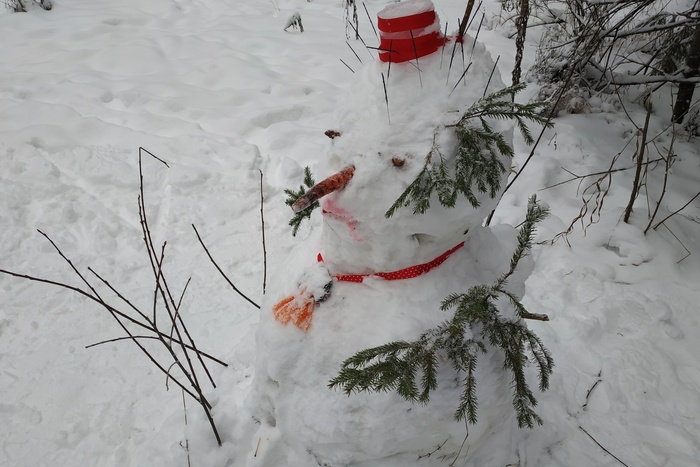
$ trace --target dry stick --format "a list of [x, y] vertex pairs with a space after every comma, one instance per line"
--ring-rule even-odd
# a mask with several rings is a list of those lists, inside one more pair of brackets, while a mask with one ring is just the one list
[[[184, 391], [182, 394], [183, 407], [184, 419], [184, 423], [186, 427], [188, 425], [187, 412], [186, 404], [186, 400], [184, 396]], [[187, 454], [188, 467], [191, 467], [191, 464], [189, 448], [189, 441], [187, 437], [187, 434], [185, 434], [185, 450]]]
[[[57, 286], [77, 293], [99, 304], [109, 312], [138, 326], [161, 335], [163, 338], [168, 336], [164, 334], [118, 310], [85, 291], [79, 288], [63, 283], [2, 269], [0, 269], [0, 273], [19, 278], [36, 282]], [[159, 339], [159, 337], [153, 336], [130, 336], [112, 340], [114, 341], [132, 339]], [[227, 368], [228, 364], [204, 352], [199, 351], [203, 356]], [[87, 348], [104, 343], [110, 342], [109, 340], [86, 346]]]
[[456, 47], [457, 41], [455, 41], [453, 45], [453, 48], [451, 54], [450, 61], [448, 69], [447, 77], [446, 82], [446, 86], [449, 82], [449, 77], [453, 63], [455, 51], [456, 51]]
[[[500, 59], [500, 55], [499, 55], [496, 60], [493, 67], [489, 77], [486, 85], [484, 91], [482, 98], [485, 98], [489, 85], [497, 67], [497, 65]], [[513, 97], [514, 99], [514, 94]]]
[[[575, 180], [584, 179], [591, 176], [604, 175], [604, 174], [613, 173], [624, 171], [636, 168], [636, 166], [627, 167], [609, 170], [582, 175], [578, 175], [562, 167], [561, 169], [574, 176], [571, 178], [558, 183], [540, 189], [537, 191], [542, 191], [556, 187], [570, 182]], [[665, 160], [663, 158], [660, 158], [644, 162], [644, 166]]]
[[387, 88], [386, 81], [384, 75], [384, 73], [382, 73], [383, 91], [384, 89], [385, 100], [387, 111], [388, 122], [391, 123], [390, 116], [389, 105]]
[[[94, 295], [90, 295], [84, 292], [83, 293], [104, 306], [115, 319], [123, 330], [131, 339], [147, 356], [160, 370], [167, 374], [167, 371], [155, 359], [141, 344], [133, 335], [112, 310], [100, 296], [95, 289], [77, 269], [73, 264], [71, 260], [66, 257], [60, 249], [47, 234], [39, 230], [39, 233], [43, 235], [51, 244], [61, 257], [68, 263], [71, 268], [88, 287], [92, 291]], [[192, 392], [188, 390], [178, 381], [175, 382], [190, 394], [196, 400], [201, 401]], [[77, 291], [81, 289], [73, 289]]]
[[445, 26], [445, 31], [443, 37], [443, 41], [441, 53], [440, 69], [442, 69], [444, 53], [444, 51], [447, 39], [448, 21], [446, 21]]
[[[177, 304], [175, 307], [175, 312], [177, 317], [179, 318], [180, 316], [180, 308], [186, 292], [189, 285], [191, 281], [191, 277], [189, 277], [183, 289]], [[173, 336], [173, 332], [174, 330], [171, 326], [170, 336], [169, 336], [172, 341]]]
[[475, 1], [476, 0], [468, 0], [465, 10], [465, 12], [459, 27], [458, 36], [459, 38], [463, 38], [464, 34], [466, 31], [469, 20]]
[[580, 429], [591, 439], [604, 451], [611, 456], [621, 464], [626, 467], [630, 467], [629, 466], [613, 454], [603, 446], [589, 433], [581, 426], [579, 426], [579, 430]]
[[226, 275], [213, 258], [208, 249], [202, 240], [201, 237], [194, 224], [192, 226], [200, 243], [204, 249], [207, 255], [212, 263], [228, 283], [234, 290], [237, 293], [255, 307], [260, 309], [260, 306], [254, 302], [239, 290], [231, 281]]
[[474, 8], [474, 14], [471, 18], [466, 28], [465, 29], [465, 33], [471, 26], [471, 25], [476, 17], [477, 13], [481, 7], [483, 2], [483, 0], [480, 0], [479, 4], [477, 6], [475, 10]]
[[462, 74], [458, 80], [453, 88], [448, 95], [448, 98], [452, 94], [463, 79], [469, 70], [472, 64], [472, 62], [470, 62], [468, 66], [467, 66]]
[[[153, 295], [152, 321], [154, 326], [157, 326], [157, 311], [158, 291], [158, 287], [155, 287]], [[158, 269], [159, 273], [156, 279], [156, 286], [160, 281], [160, 275], [162, 272], [162, 263], [164, 260], [165, 242], [161, 251], [161, 256], [158, 262]], [[171, 336], [172, 338], [172, 331]]]
[[661, 221], [656, 224], [652, 227], [654, 230], [660, 226], [660, 225], [664, 224], [666, 220], [677, 214], [690, 204], [699, 196], [700, 196], [700, 192], [699, 192], [685, 204], [682, 207], [670, 214]]
[[349, 43], [347, 40], [346, 43], [350, 49], [356, 57], [361, 64], [363, 64], [362, 60], [360, 58]]
[[470, 58], [470, 60], [473, 54], [477, 40], [481, 30], [485, 18], [485, 14], [482, 14], [482, 18], [481, 18], [479, 26], [478, 26], [476, 34], [473, 42], [472, 47]]
[[409, 30], [410, 34], [414, 51], [414, 55], [416, 62], [416, 68], [418, 69], [418, 73], [421, 89], [423, 86], [421, 72], [419, 65], [417, 49], [415, 42], [414, 36], [412, 30]]
[[[162, 261], [158, 264], [158, 268], [153, 270], [154, 276], [162, 278], [156, 284], [156, 290], [160, 290], [164, 305], [172, 324], [171, 332], [174, 330], [179, 340], [184, 342], [180, 329], [177, 325], [179, 320], [181, 326], [191, 345], [196, 349], [195, 343], [188, 331], [181, 316], [178, 315], [175, 309], [175, 301], [169, 289], [167, 282], [162, 274]], [[181, 344], [182, 350], [189, 369], [189, 374], [170, 346], [168, 348], [178, 366], [185, 375], [199, 395], [206, 413], [210, 417], [208, 410], [211, 409], [211, 405], [205, 397], [203, 393], [195, 370], [186, 347]], [[145, 204], [142, 204], [139, 210], [142, 217], [142, 228], [145, 241], [148, 243], [147, 248], [154, 252], [154, 246], [151, 239], [152, 237], [148, 227]], [[200, 356], [198, 358], [208, 377], [212, 385], [216, 386], [210, 373]], [[217, 441], [221, 444], [216, 428], [213, 426]], [[164, 257], [166, 243], [164, 241], [161, 256]], [[210, 420], [212, 424], [214, 420]]]
[[[94, 347], [105, 344], [117, 342], [125, 340], [131, 340], [133, 337], [125, 336], [123, 337], [119, 337], [97, 342], [89, 345], [84, 346], [86, 349]], [[133, 338], [137, 339], [148, 339], [159, 340], [159, 338], [155, 336], [138, 335], [134, 335]]]
[[262, 247], [263, 253], [263, 295], [265, 294], [266, 288], [267, 264], [266, 258], [267, 258], [266, 248], [265, 233], [264, 208], [263, 181], [263, 172], [259, 168], [260, 178], [260, 204], [261, 226]]
[[[465, 64], [464, 53], [464, 45], [463, 40], [459, 40], [461, 41], [458, 41], [460, 46], [460, 53], [462, 60], [463, 68]], [[461, 23], [459, 19], [458, 20], [458, 28], [461, 29]]]
[[387, 81], [390, 77], [390, 73], [392, 64], [393, 52], [393, 40], [390, 40], [389, 49], [388, 60], [387, 79]]
[[[198, 401], [202, 407], [213, 431], [219, 445], [223, 444], [210, 411], [212, 407], [203, 393], [195, 370], [183, 338], [177, 323], [179, 320], [183, 330], [195, 352], [199, 361], [213, 386], [216, 387], [212, 377], [201, 356], [181, 316], [177, 316], [171, 308], [170, 303], [175, 307], [175, 303], [166, 280], [162, 275], [161, 263], [156, 269], [155, 261], [155, 251], [150, 230], [148, 224], [144, 196], [142, 161], [141, 153], [139, 153], [139, 169], [140, 183], [139, 212], [144, 242], [147, 249], [154, 276], [163, 279], [156, 282], [156, 290], [160, 289], [165, 308], [170, 318], [178, 338], [190, 372], [188, 372], [169, 344], [162, 340], [177, 365], [188, 380], [199, 396]], [[165, 243], [163, 243], [163, 252], [164, 256]], [[161, 162], [165, 162], [157, 158]]]
[[[168, 337], [162, 333], [158, 332], [157, 334], [157, 338], [164, 346], [167, 349], [174, 361], [185, 375], [190, 383], [192, 385], [192, 380], [183, 367], [173, 350], [171, 345], [166, 342], [165, 337]], [[108, 281], [104, 279], [93, 270], [89, 270], [109, 288], [116, 294], [120, 295], [115, 288], [110, 285]], [[169, 375], [169, 370], [166, 371], [150, 354], [137, 343], [135, 339], [132, 339], [147, 354], [153, 363], [163, 371], [167, 375]], [[188, 390], [188, 393], [199, 403], [204, 406], [205, 400], [200, 397], [196, 397], [193, 393]], [[184, 389], [186, 389], [182, 383], [173, 378], [173, 381], [179, 386]], [[120, 320], [117, 320], [125, 331], [126, 327], [122, 324]], [[127, 330], [127, 334], [131, 337], [131, 333]], [[199, 351], [195, 349], [195, 351], [199, 353]]]
[[602, 382], [601, 376], [602, 374], [602, 370], [598, 373], [597, 377], [598, 379], [596, 381], [587, 392], [583, 406], [582, 404], [582, 409], [585, 410], [588, 404], [590, 396], [597, 385], [601, 382]]
[[355, 73], [353, 69], [344, 61], [342, 59], [338, 59], [353, 73]]
[[139, 147], [139, 156], [141, 156], [141, 152], [144, 152], [149, 155], [155, 159], [159, 161], [167, 167], [170, 168], [170, 167], [167, 162], [160, 158], [155, 155], [149, 151], [142, 147]]
[[[223, 444], [211, 412], [212, 406], [204, 395], [195, 370], [186, 347], [184, 343], [181, 347], [190, 372], [188, 372], [180, 360], [174, 352], [171, 346], [166, 345], [168, 350], [174, 358], [175, 362], [193, 387], [199, 396], [198, 401], [203, 409], [213, 431], [219, 447]], [[164, 305], [173, 325], [173, 327], [180, 341], [185, 342], [177, 325], [178, 319], [171, 309], [168, 299], [172, 302], [174, 307], [174, 301], [168, 287], [167, 282], [163, 279], [163, 286], [157, 285], [160, 289]], [[211, 384], [216, 387], [212, 377], [197, 350], [195, 350], [196, 355], [210, 380]], [[179, 321], [191, 345], [196, 349], [196, 346], [183, 321], [180, 315]], [[144, 221], [142, 224], [144, 231], [144, 238], [150, 238], [150, 232], [146, 231], [147, 227], [145, 207], [144, 205], [142, 214]], [[152, 250], [153, 246], [151, 243], [150, 247]], [[153, 272], [157, 275], [156, 271]]]
[[[677, 240], [679, 244], [683, 247], [687, 254], [682, 258], [675, 263], [678, 264], [684, 260], [692, 254], [691, 252], [678, 237], [668, 226], [664, 224], [663, 226], [667, 229], [672, 236]], [[685, 217], [687, 216], [683, 216], [681, 217]]]
[[363, 0], [362, 4], [367, 15], [368, 19], [369, 22], [372, 28], [377, 39], [379, 39], [379, 36], [376, 30], [371, 17], [366, 6], [365, 2]]
[[167, 371], [165, 384], [166, 388], [166, 391], [169, 391], [169, 387], [168, 383], [170, 379], [175, 380], [175, 378], [171, 376], [170, 372], [174, 365], [175, 367], [176, 363], [177, 362], [173, 362], [168, 368]]
[[[469, 434], [468, 424], [466, 418], [465, 420], [465, 424], [466, 434], [457, 454], [456, 452], [455, 459], [449, 465], [451, 466], [450, 467], [454, 466], [461, 453], [462, 450], [468, 438]], [[468, 454], [470, 446], [468, 446], [467, 451], [465, 454], [465, 458]]]
[[[533, 157], [538, 146], [547, 128], [546, 126], [543, 126], [526, 160], [520, 169], [506, 186], [506, 187], [501, 195], [501, 198], [515, 182]], [[562, 86], [558, 97], [554, 104], [551, 108], [547, 119], [550, 120], [555, 116], [556, 108], [563, 97], [575, 71], [575, 67], [571, 67], [563, 86]], [[486, 226], [489, 226], [495, 212], [495, 208], [489, 215], [485, 223]]]
[[418, 460], [425, 458], [430, 458], [433, 454], [441, 449], [447, 442], [450, 438], [448, 437], [445, 441], [437, 445], [437, 446], [433, 451], [426, 453], [428, 454], [423, 454], [418, 456]]
[[640, 177], [647, 141], [646, 141], [652, 108], [651, 104], [649, 102], [646, 106], [647, 114], [646, 114], [644, 126], [642, 130], [641, 141], [641, 146], [639, 150], [636, 169], [635, 176], [629, 202], [626, 208], [623, 221], [628, 224], [632, 211], [633, 205], [638, 193], [640, 187], [639, 186]]
[[356, 33], [356, 38], [360, 38], [359, 39], [365, 47], [372, 58], [374, 58], [371, 52], [370, 51], [370, 47], [368, 47], [357, 29], [356, 29], [354, 25], [348, 21], [348, 25], [349, 23], [350, 25]]
[[[204, 357], [209, 359], [225, 367], [229, 366], [226, 363], [188, 344], [173, 338], [162, 332], [150, 321], [146, 314], [141, 311], [117, 290], [106, 280], [89, 267], [88, 270], [94, 275], [116, 295], [120, 299], [132, 308], [136, 312], [145, 319], [148, 325], [146, 325], [123, 313], [111, 307], [114, 313], [127, 320], [156, 334], [154, 338], [159, 340], [167, 338], [172, 341], [180, 345], [185, 345], [188, 349], [196, 351]], [[108, 306], [107, 304], [103, 304], [103, 306]]]
[[673, 152], [673, 147], [676, 138], [675, 123], [674, 128], [672, 133], [672, 137], [667, 156], [665, 162], [665, 170], [663, 179], [663, 183], [661, 195], [657, 201], [654, 211], [651, 216], [649, 220], [648, 224], [644, 231], [645, 236], [652, 224], [657, 214], [662, 201], [666, 193], [668, 179], [670, 168], [673, 162], [674, 157]]

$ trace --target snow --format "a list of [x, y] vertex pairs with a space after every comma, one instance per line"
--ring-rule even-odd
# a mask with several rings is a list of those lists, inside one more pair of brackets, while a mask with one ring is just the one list
[[[364, 231], [358, 212], [370, 211], [377, 222], [393, 199], [382, 199], [398, 170], [389, 163], [395, 151], [407, 159], [401, 176], [410, 179], [432, 139], [431, 119], [449, 103], [433, 98], [425, 111], [411, 107], [429, 103], [398, 94], [411, 85], [410, 95], [449, 92], [463, 70], [461, 62], [451, 70], [449, 86], [429, 75], [441, 57], [420, 59], [423, 89], [411, 64], [393, 65], [389, 77], [389, 127], [379, 71], [389, 72], [358, 42], [351, 41], [364, 66], [345, 45], [342, 7], [336, 2], [292, 0], [59, 1], [50, 12], [35, 8], [24, 14], [0, 13], [3, 46], [0, 67], [0, 268], [81, 285], [36, 229], [46, 232], [83, 272], [89, 265], [141, 306], [151, 307], [154, 287], [137, 217], [139, 146], [167, 161], [169, 168], [149, 157], [143, 158], [146, 207], [157, 246], [167, 239], [166, 272], [178, 292], [192, 276], [182, 314], [199, 346], [230, 364], [210, 367], [218, 388], [204, 387], [224, 442], [219, 448], [200, 408], [188, 399], [186, 425], [181, 394], [127, 340], [85, 349], [86, 345], [121, 336], [117, 323], [98, 306], [66, 291], [5, 276], [0, 281], [0, 466], [63, 465], [186, 465], [189, 456], [193, 465], [270, 466], [318, 465], [308, 449], [338, 465], [450, 465], [439, 457], [462, 443], [465, 428], [437, 415], [451, 411], [438, 396], [434, 410], [388, 399], [388, 394], [347, 398], [326, 388], [335, 358], [439, 322], [443, 316], [414, 310], [437, 309], [431, 300], [497, 276], [512, 250], [511, 227], [522, 221], [528, 197], [536, 191], [553, 213], [538, 229], [542, 243], [567, 229], [581, 208], [583, 190], [599, 176], [547, 188], [572, 177], [563, 168], [580, 175], [604, 171], [621, 151], [616, 167], [633, 167], [636, 131], [621, 111], [603, 103], [563, 117], [545, 134], [531, 162], [499, 204], [490, 230], [473, 226], [466, 246], [433, 272], [412, 282], [367, 280], [351, 320], [339, 301], [359, 284], [335, 283], [329, 302], [319, 305], [309, 334], [273, 322], [268, 306], [295, 289], [299, 277], [320, 288], [316, 259], [319, 244], [330, 268], [388, 270], [428, 261], [454, 245], [448, 240], [420, 253], [401, 240], [387, 241], [392, 227], [373, 221], [371, 232]], [[469, 434], [474, 443], [455, 465], [620, 466], [589, 435], [629, 466], [690, 466], [700, 458], [700, 397], [698, 293], [700, 274], [699, 202], [644, 235], [648, 216], [661, 192], [663, 163], [650, 165], [649, 178], [628, 225], [621, 221], [634, 171], [616, 172], [600, 216], [587, 214], [566, 239], [536, 245], [523, 301], [530, 311], [549, 314], [550, 322], [528, 322], [554, 355], [556, 365], [549, 391], [536, 393], [544, 426], [517, 430], [501, 376], [481, 369], [483, 400], [480, 422]], [[355, 215], [362, 241], [327, 237], [320, 212], [293, 238], [286, 224], [291, 215], [282, 189], [298, 187], [308, 164], [319, 180], [350, 164], [358, 171], [347, 193], [359, 196], [336, 204]], [[699, 144], [680, 135], [672, 144], [677, 158], [656, 222], [683, 206], [697, 193]], [[258, 417], [266, 409], [253, 382], [272, 371], [302, 380], [296, 391], [277, 396], [276, 428]], [[504, 82], [512, 64], [513, 44], [488, 20], [473, 54], [497, 56]], [[666, 154], [671, 141], [665, 90], [660, 91], [648, 134], [658, 136], [651, 158]], [[268, 309], [260, 312], [228, 288], [199, 245], [190, 224], [195, 224], [216, 260], [244, 293]], [[464, 1], [436, 0], [436, 13], [454, 29], [463, 12]], [[264, 297], [258, 169], [263, 175], [268, 282]], [[303, 18], [305, 33], [281, 31], [287, 18], [297, 10]], [[515, 134], [515, 170], [523, 164], [530, 150]], [[627, 101], [627, 110], [639, 127], [644, 121], [644, 109]], [[422, 438], [408, 421], [413, 411], [429, 429]], [[355, 423], [372, 431], [338, 444]], [[435, 232], [409, 231], [444, 238], [455, 227], [447, 223]], [[360, 34], [372, 46], [372, 29], [361, 16]], [[366, 1], [372, 15], [393, 2]], [[346, 134], [331, 142], [323, 133], [330, 128]], [[485, 4], [487, 18], [500, 9], [496, 2]], [[348, 248], [368, 244], [377, 256]], [[455, 441], [439, 448], [443, 432]], [[480, 74], [477, 59], [467, 76]], [[418, 459], [417, 448], [435, 454]], [[260, 349], [257, 340], [278, 345]], [[365, 418], [346, 414], [349, 406]]]
[[434, 8], [432, 0], [415, 0], [414, 1], [401, 3], [394, 3], [387, 6], [377, 13], [377, 17], [384, 19], [392, 19], [417, 15], [431, 10]]

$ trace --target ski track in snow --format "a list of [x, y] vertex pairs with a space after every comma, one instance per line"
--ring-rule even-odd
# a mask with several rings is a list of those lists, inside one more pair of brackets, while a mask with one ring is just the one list
[[[214, 256], [238, 287], [259, 303], [262, 291], [258, 168], [264, 172], [268, 269], [283, 267], [286, 252], [309, 235], [307, 226], [295, 240], [286, 225], [290, 215], [281, 189], [299, 185], [305, 164], [322, 174], [332, 110], [353, 76], [338, 59], [360, 68], [345, 39], [339, 2], [290, 0], [166, 1], [56, 1], [52, 12], [31, 8], [27, 14], [0, 14], [0, 190], [0, 268], [81, 284], [35, 229], [47, 232], [83, 272], [89, 265], [146, 308], [152, 299], [150, 267], [142, 245], [137, 212], [139, 146], [169, 162], [170, 170], [147, 155], [143, 161], [146, 206], [157, 245], [168, 240], [166, 271], [178, 291], [191, 275], [193, 280], [185, 300], [185, 318], [200, 347], [230, 363], [228, 368], [212, 367], [219, 389], [208, 388], [225, 446], [217, 448], [204, 416], [188, 401], [188, 425], [184, 427], [181, 397], [129, 342], [84, 349], [86, 345], [121, 335], [117, 326], [103, 310], [65, 291], [0, 275], [0, 465], [14, 467], [90, 465], [186, 465], [185, 438], [194, 465], [244, 465], [259, 440], [250, 439], [255, 428], [244, 411], [255, 351], [254, 332], [259, 313], [229, 289], [205, 256], [190, 226], [195, 223]], [[700, 460], [700, 354], [698, 202], [666, 224], [644, 236], [646, 200], [639, 198], [631, 226], [620, 222], [632, 175], [629, 170], [614, 181], [601, 221], [582, 234], [580, 227], [565, 241], [535, 247], [536, 270], [527, 283], [526, 306], [551, 318], [549, 323], [530, 323], [554, 355], [556, 366], [550, 390], [536, 395], [545, 425], [509, 439], [493, 435], [493, 449], [510, 451], [513, 465], [561, 466], [620, 465], [582, 432], [583, 428], [628, 465], [685, 467]], [[527, 173], [502, 200], [494, 222], [519, 223], [530, 193], [568, 178], [561, 167], [583, 174], [602, 170], [630, 137], [622, 115], [609, 113], [562, 117], [544, 139]], [[675, 186], [662, 203], [663, 216], [683, 205], [697, 191], [698, 149], [691, 143], [678, 141]], [[537, 237], [546, 241], [567, 227], [581, 206], [573, 182], [538, 194], [553, 210]], [[480, 36], [494, 56], [501, 54], [502, 76], [507, 77], [514, 47], [502, 34], [485, 27]], [[464, 2], [436, 0], [439, 15], [456, 24]], [[298, 8], [304, 21], [305, 33], [281, 31], [288, 16]], [[471, 458], [465, 465], [492, 466], [492, 458]], [[388, 1], [368, 1], [373, 14]], [[352, 43], [363, 61], [371, 59], [365, 49]], [[516, 168], [529, 152], [517, 147]], [[664, 121], [653, 119], [659, 132]], [[640, 124], [644, 114], [632, 112]]]

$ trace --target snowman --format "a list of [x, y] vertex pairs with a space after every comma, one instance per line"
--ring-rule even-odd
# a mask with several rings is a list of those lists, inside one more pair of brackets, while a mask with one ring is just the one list
[[[385, 466], [444, 465], [454, 458], [473, 458], [496, 431], [512, 430], [515, 425], [512, 403], [511, 377], [502, 371], [503, 357], [496, 348], [481, 356], [476, 372], [479, 422], [468, 425], [452, 417], [461, 397], [463, 376], [445, 360], [440, 362], [436, 387], [427, 404], [411, 404], [392, 391], [348, 394], [328, 387], [346, 359], [362, 350], [395, 341], [411, 341], [450, 317], [439, 306], [444, 297], [476, 285], [492, 283], [505, 272], [516, 245], [516, 229], [506, 225], [483, 227], [484, 220], [496, 205], [500, 196], [475, 190], [478, 208], [465, 201], [446, 209], [435, 198], [424, 214], [414, 214], [412, 207], [397, 206], [387, 215], [396, 199], [407, 189], [424, 167], [442, 157], [449, 162], [459, 148], [454, 126], [463, 110], [483, 97], [487, 88], [494, 91], [504, 86], [485, 47], [466, 35], [452, 58], [455, 38], [443, 38], [438, 17], [430, 0], [414, 0], [390, 5], [379, 13], [382, 48], [379, 59], [362, 68], [338, 109], [337, 126], [329, 133], [328, 177], [298, 199], [292, 208], [299, 212], [319, 200], [323, 225], [292, 252], [287, 266], [266, 297], [257, 338], [257, 358], [252, 400], [256, 420], [260, 423], [249, 466]], [[508, 282], [509, 292], [521, 298], [533, 263], [525, 259]], [[492, 122], [508, 141], [512, 141], [512, 125], [507, 122]], [[508, 172], [502, 171], [499, 186], [504, 187]], [[503, 166], [510, 167], [510, 159], [502, 157]], [[459, 64], [449, 68], [450, 59]]]

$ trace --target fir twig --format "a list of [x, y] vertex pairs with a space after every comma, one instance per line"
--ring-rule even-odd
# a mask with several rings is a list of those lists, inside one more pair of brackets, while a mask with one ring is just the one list
[[460, 195], [465, 197], [474, 208], [479, 206], [478, 193], [486, 193], [493, 199], [498, 193], [501, 186], [501, 177], [506, 169], [501, 157], [513, 158], [513, 150], [502, 134], [492, 129], [490, 122], [496, 120], [507, 120], [514, 121], [528, 145], [533, 139], [527, 123], [532, 122], [548, 127], [553, 126], [549, 120], [539, 115], [539, 110], [545, 105], [541, 103], [520, 104], [511, 101], [508, 97], [523, 90], [526, 85], [520, 84], [497, 91], [478, 101], [464, 111], [458, 122], [450, 126], [456, 133], [459, 145], [454, 161], [450, 161], [441, 153], [434, 136], [432, 146], [423, 168], [416, 178], [397, 199], [384, 215], [390, 218], [398, 208], [412, 206], [414, 214], [423, 214], [430, 206], [430, 200], [433, 192], [437, 192], [440, 203], [445, 207], [454, 207]]
[[454, 293], [444, 298], [441, 305], [442, 311], [455, 310], [451, 319], [422, 333], [415, 342], [397, 341], [361, 351], [344, 361], [338, 375], [329, 382], [329, 387], [342, 389], [345, 393], [394, 391], [409, 402], [428, 404], [431, 392], [437, 389], [438, 352], [445, 355], [460, 376], [462, 392], [453, 417], [474, 425], [477, 421], [476, 371], [479, 354], [487, 352], [486, 343], [501, 350], [504, 355], [503, 368], [511, 372], [513, 379], [513, 403], [519, 426], [532, 428], [536, 424], [541, 424], [542, 420], [534, 411], [537, 402], [526, 380], [524, 369], [530, 355], [537, 367], [540, 392], [548, 389], [554, 362], [541, 340], [520, 319], [510, 320], [504, 318], [496, 305], [498, 297], [505, 296], [510, 300], [518, 318], [537, 316], [528, 312], [517, 297], [505, 288], [508, 279], [515, 271], [520, 261], [527, 255], [533, 244], [535, 225], [547, 215], [547, 209], [539, 205], [534, 195], [529, 201], [526, 217], [519, 231], [516, 249], [512, 257], [509, 269], [492, 285], [483, 284], [472, 287], [463, 293]]
[[[291, 206], [301, 197], [305, 195], [308, 188], [312, 188], [315, 184], [314, 179], [308, 166], [304, 170], [304, 176], [303, 185], [299, 185], [299, 190], [295, 191], [288, 189], [283, 190], [288, 196], [285, 202], [286, 205]], [[292, 228], [292, 235], [295, 237], [302, 223], [305, 219], [310, 219], [312, 211], [320, 206], [319, 202], [315, 201], [307, 208], [301, 211], [297, 212], [289, 222], [289, 224]]]

